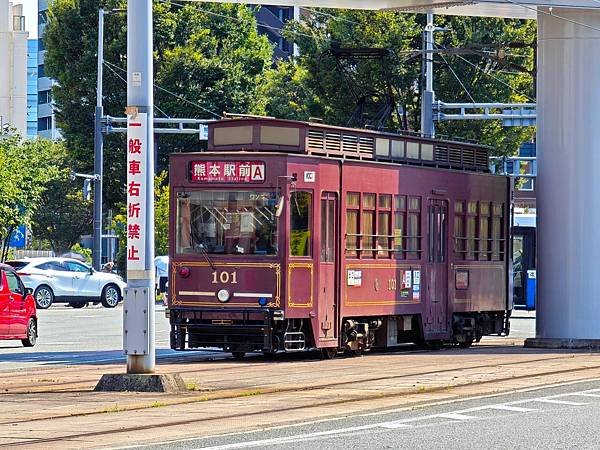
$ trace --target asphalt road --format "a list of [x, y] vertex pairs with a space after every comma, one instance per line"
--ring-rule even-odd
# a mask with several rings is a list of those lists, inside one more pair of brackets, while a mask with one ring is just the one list
[[598, 449], [600, 445], [600, 379], [538, 388], [520, 392], [455, 401], [409, 409], [382, 412], [278, 428], [257, 430], [253, 432], [161, 443], [153, 446], [136, 447], [146, 449], [208, 449], [215, 450], [261, 448], [284, 449], [391, 449], [453, 449], [462, 450], [470, 448], [495, 449], [525, 448], [532, 449]]
[[[20, 341], [0, 341], [0, 370], [10, 370], [45, 365], [87, 364], [126, 361], [122, 351], [122, 303], [117, 307], [111, 310], [98, 305], [77, 309], [61, 305], [54, 305], [48, 309], [38, 311], [40, 336], [34, 348], [22, 348]], [[176, 356], [183, 358], [194, 355], [215, 353], [211, 352], [175, 352], [169, 349], [169, 323], [164, 314], [164, 306], [157, 304], [155, 314], [157, 359]], [[520, 338], [533, 337], [535, 332], [535, 313], [520, 312], [516, 311], [511, 322], [511, 336]]]
[[[110, 310], [94, 304], [81, 309], [76, 309], [61, 305], [54, 305], [46, 310], [38, 310], [39, 326], [39, 338], [34, 348], [24, 348], [19, 341], [0, 341], [0, 370], [10, 370], [40, 365], [87, 364], [126, 361], [122, 349], [122, 326], [123, 316], [122, 304]], [[169, 349], [169, 323], [164, 314], [164, 306], [157, 304], [155, 312], [155, 322], [157, 358], [171, 357], [183, 355]], [[189, 352], [196, 355], [203, 352]]]

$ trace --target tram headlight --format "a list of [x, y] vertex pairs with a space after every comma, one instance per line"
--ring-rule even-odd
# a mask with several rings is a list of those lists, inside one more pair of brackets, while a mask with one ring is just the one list
[[226, 289], [222, 289], [217, 292], [217, 299], [222, 303], [229, 301], [231, 296], [229, 291]]

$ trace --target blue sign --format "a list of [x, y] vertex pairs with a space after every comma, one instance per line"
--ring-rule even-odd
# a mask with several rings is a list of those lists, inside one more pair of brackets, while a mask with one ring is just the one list
[[22, 225], [13, 231], [10, 237], [9, 243], [9, 247], [22, 248], [26, 247], [26, 225]]

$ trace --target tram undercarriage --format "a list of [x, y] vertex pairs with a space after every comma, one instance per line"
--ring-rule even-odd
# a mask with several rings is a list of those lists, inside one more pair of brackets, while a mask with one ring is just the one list
[[339, 333], [338, 346], [322, 348], [316, 343], [309, 319], [284, 319], [282, 310], [251, 311], [247, 310], [229, 310], [224, 315], [222, 310], [189, 311], [177, 310], [170, 310], [171, 326], [171, 348], [179, 350], [189, 350], [201, 348], [218, 348], [239, 358], [250, 352], [260, 352], [267, 354], [300, 352], [320, 348], [324, 357], [330, 358], [338, 354], [346, 353], [357, 356], [376, 348], [387, 348], [409, 343], [415, 343], [430, 348], [435, 348], [445, 344], [451, 344], [466, 348], [486, 335], [506, 336], [509, 331], [509, 313], [504, 311], [477, 313], [457, 313], [452, 316], [452, 330], [442, 339], [429, 339], [424, 334], [421, 314], [374, 317], [359, 317], [343, 318]]

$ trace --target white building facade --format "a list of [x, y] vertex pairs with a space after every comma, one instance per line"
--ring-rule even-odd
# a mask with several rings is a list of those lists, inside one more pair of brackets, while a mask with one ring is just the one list
[[25, 30], [25, 18], [23, 14], [22, 5], [15, 5], [7, 0], [0, 0], [0, 124], [3, 128], [7, 126], [14, 127], [23, 136], [27, 135], [27, 42], [28, 34]]

